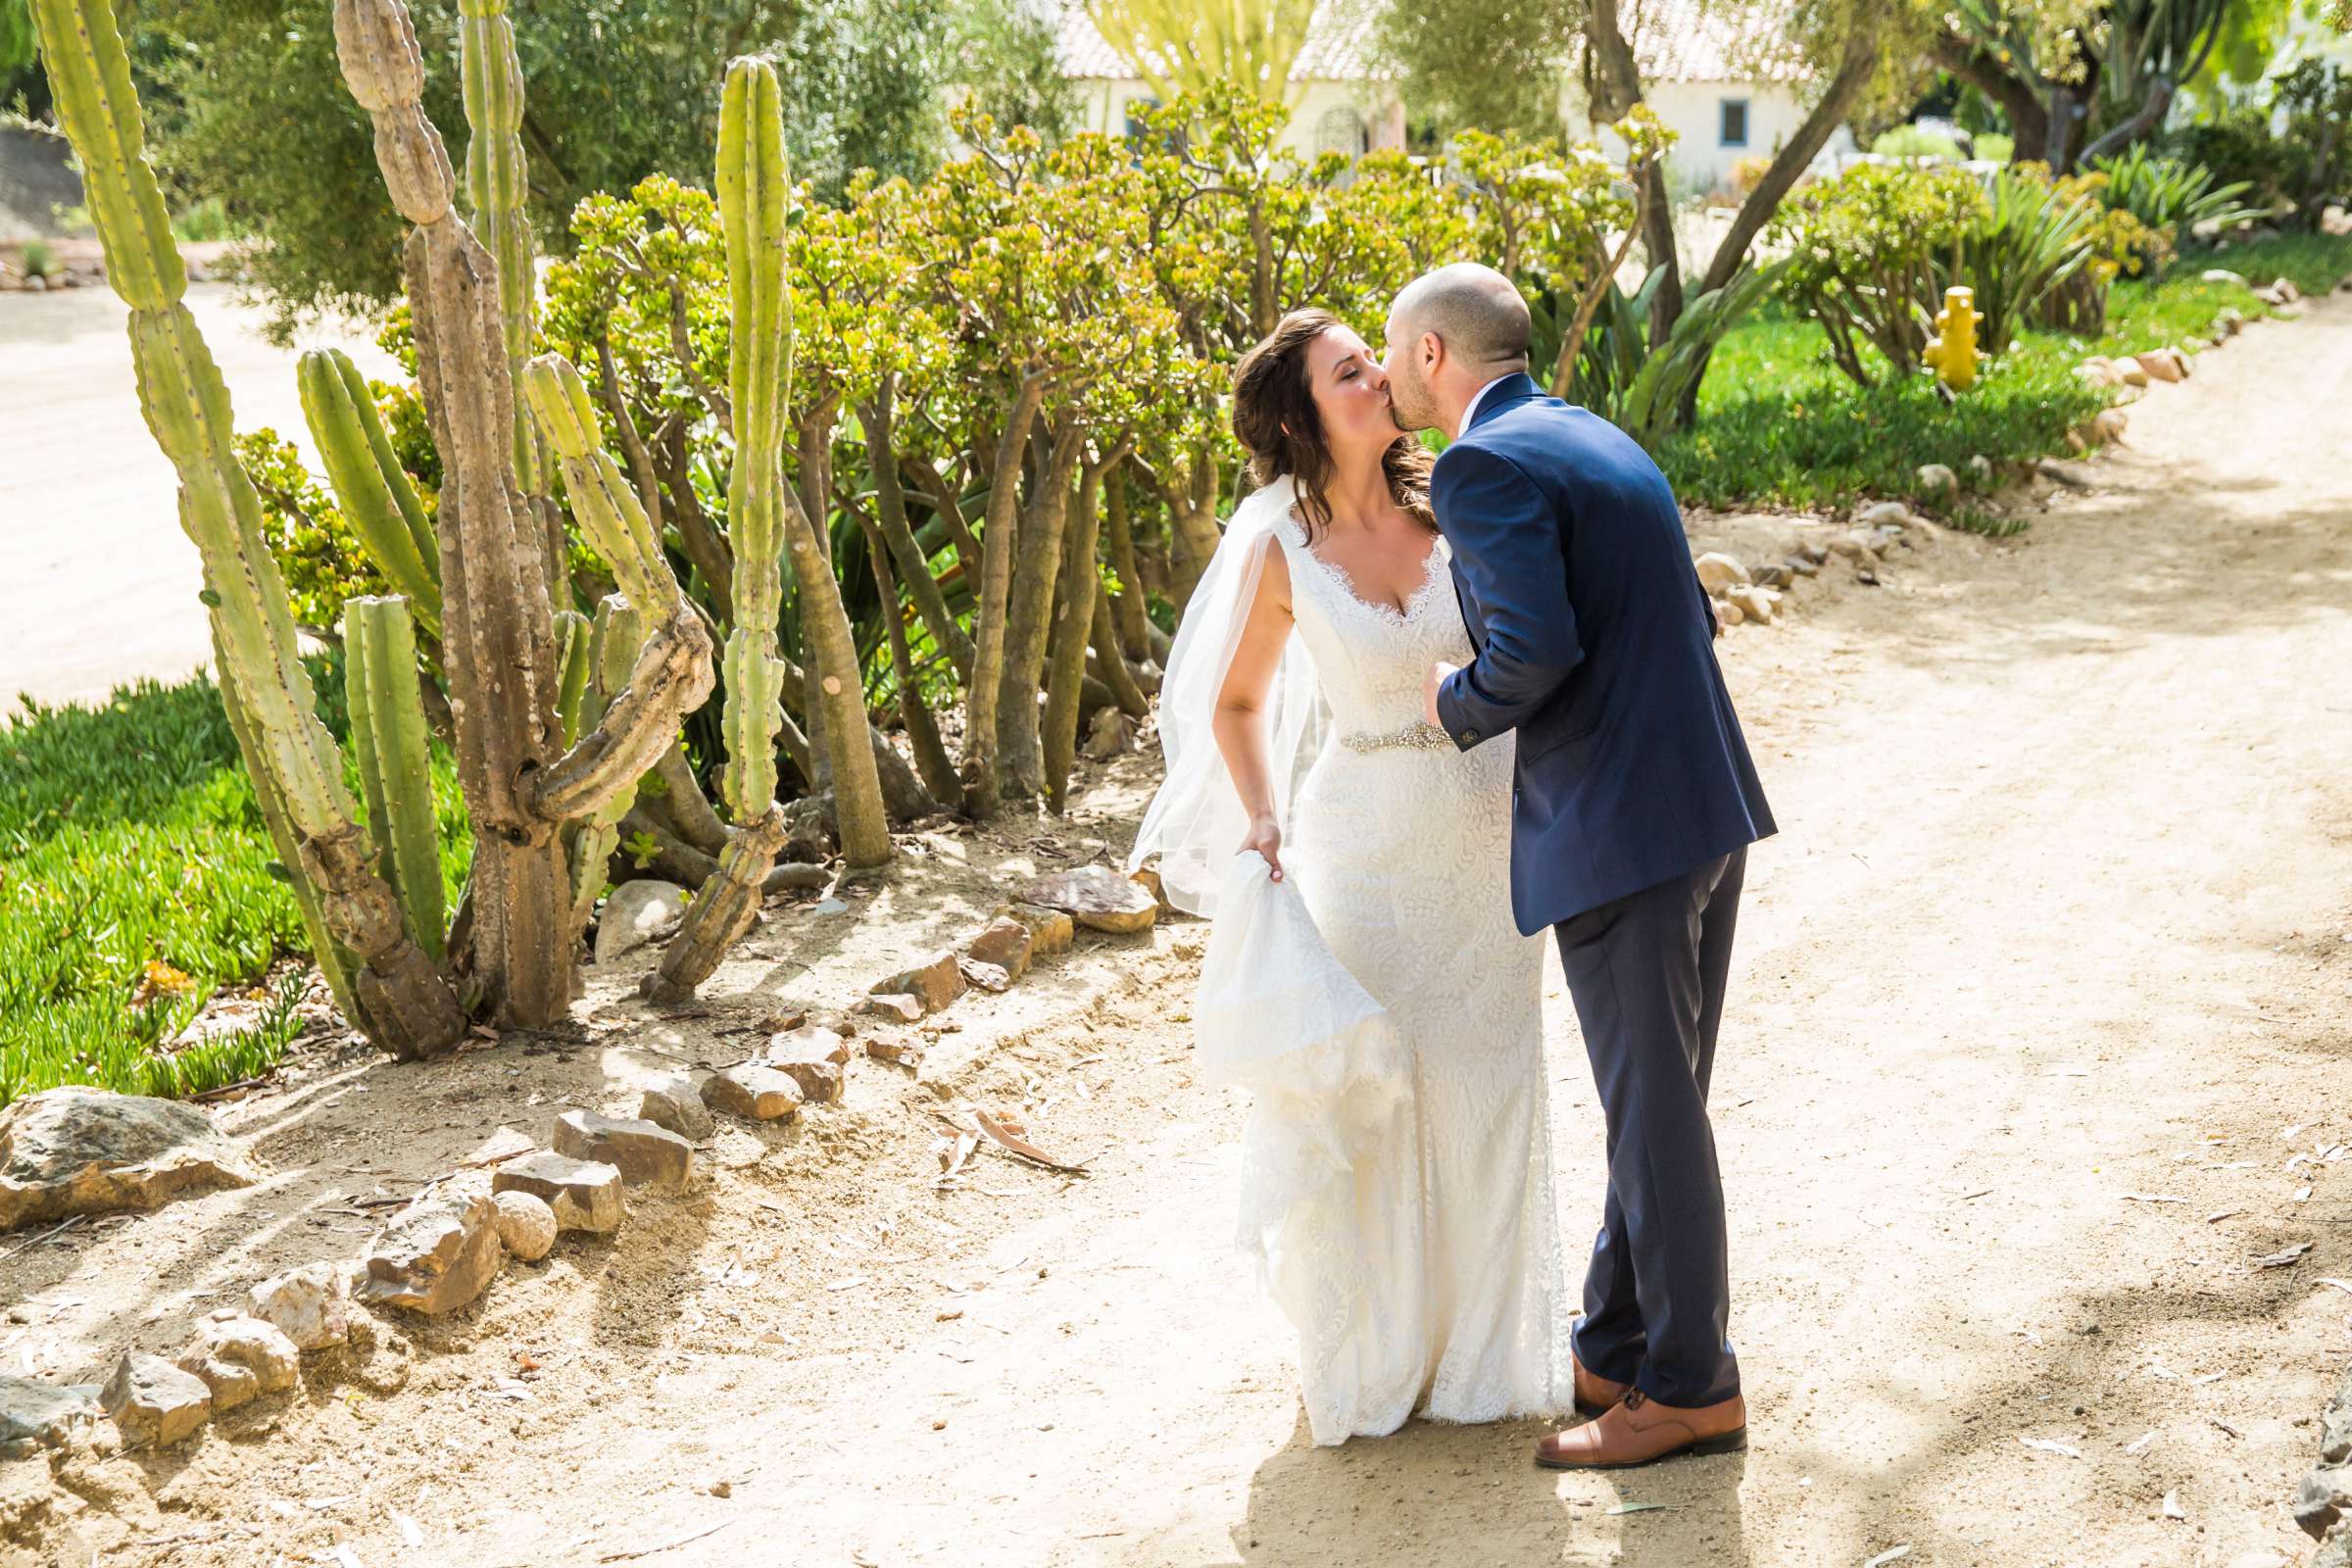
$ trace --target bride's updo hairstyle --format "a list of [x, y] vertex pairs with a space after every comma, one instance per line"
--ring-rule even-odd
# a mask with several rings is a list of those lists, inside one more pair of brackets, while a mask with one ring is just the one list
[[[1328, 311], [1309, 307], [1286, 314], [1267, 336], [1244, 355], [1235, 370], [1234, 431], [1250, 456], [1249, 472], [1254, 485], [1261, 488], [1286, 475], [1294, 480], [1298, 493], [1298, 511], [1311, 544], [1329, 525], [1333, 517], [1325, 492], [1334, 467], [1313, 395], [1307, 350], [1314, 341], [1342, 322]], [[1383, 466], [1395, 504], [1433, 534], [1438, 531], [1428, 497], [1433, 459], [1416, 436], [1401, 432], [1383, 455]]]

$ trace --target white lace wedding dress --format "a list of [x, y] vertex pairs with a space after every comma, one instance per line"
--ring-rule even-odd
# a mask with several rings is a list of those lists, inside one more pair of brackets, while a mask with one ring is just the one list
[[[1463, 754], [1421, 718], [1423, 677], [1434, 660], [1467, 663], [1471, 654], [1441, 540], [1404, 612], [1361, 599], [1340, 570], [1315, 555], [1288, 508], [1269, 527], [1287, 560], [1297, 625], [1321, 700], [1320, 745], [1289, 810], [1283, 856], [1292, 896], [1242, 866], [1229, 872], [1198, 1010], [1202, 1024], [1256, 1034], [1297, 1032], [1300, 985], [1322, 987], [1309, 1001], [1341, 1010], [1359, 983], [1394, 1031], [1348, 1045], [1354, 1065], [1312, 1053], [1283, 1080], [1232, 1075], [1257, 1091], [1244, 1149], [1243, 1242], [1259, 1255], [1267, 1287], [1298, 1331], [1303, 1401], [1318, 1445], [1394, 1431], [1412, 1413], [1454, 1423], [1562, 1413], [1571, 1403], [1568, 1308], [1563, 1295], [1541, 1035], [1542, 943], [1516, 931], [1507, 891], [1513, 742], [1504, 736]], [[1298, 898], [1313, 926], [1290, 915], [1302, 936], [1265, 912], [1285, 896]], [[1201, 1042], [1272, 1053], [1280, 1043]]]

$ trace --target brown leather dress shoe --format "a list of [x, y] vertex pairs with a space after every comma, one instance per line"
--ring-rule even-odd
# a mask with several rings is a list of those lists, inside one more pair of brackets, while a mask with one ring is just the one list
[[1744, 1400], [1739, 1396], [1707, 1406], [1690, 1408], [1665, 1406], [1648, 1399], [1639, 1389], [1632, 1389], [1614, 1405], [1590, 1422], [1542, 1440], [1535, 1454], [1538, 1465], [1553, 1469], [1613, 1469], [1640, 1466], [1677, 1454], [1721, 1454], [1745, 1448]]
[[1573, 1394], [1575, 1407], [1578, 1412], [1590, 1416], [1598, 1416], [1625, 1397], [1631, 1385], [1601, 1378], [1588, 1370], [1572, 1350]]

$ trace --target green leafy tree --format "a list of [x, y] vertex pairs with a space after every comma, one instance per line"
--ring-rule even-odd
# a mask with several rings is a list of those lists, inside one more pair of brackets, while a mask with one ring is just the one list
[[[593, 192], [627, 190], [651, 172], [706, 182], [722, 68], [731, 56], [763, 48], [776, 61], [790, 112], [786, 141], [796, 169], [830, 198], [859, 166], [919, 174], [939, 157], [947, 16], [934, 0], [819, 0], [811, 5], [773, 0], [600, 0], [593, 5], [523, 7], [514, 15], [515, 49], [530, 89], [519, 129], [527, 161], [529, 216], [543, 243], [560, 242], [570, 208]], [[158, 77], [183, 109], [159, 134], [159, 155], [191, 195], [216, 195], [260, 241], [243, 259], [244, 275], [271, 301], [281, 336], [307, 312], [376, 309], [397, 294], [399, 220], [373, 193], [372, 143], [367, 121], [335, 84], [332, 30], [309, 0], [153, 0], [141, 15], [141, 29], [171, 42]], [[429, 61], [456, 60], [457, 0], [419, 0], [414, 18]], [[429, 70], [424, 104], [438, 122], [460, 118], [455, 71]]]
[[1394, 75], [1403, 100], [1442, 132], [1470, 128], [1542, 140], [1558, 136], [1562, 128], [1561, 89], [1573, 63], [1587, 8], [1583, 0], [1450, 0], [1440, 6], [1397, 0], [1375, 13], [1372, 37], [1378, 57]]

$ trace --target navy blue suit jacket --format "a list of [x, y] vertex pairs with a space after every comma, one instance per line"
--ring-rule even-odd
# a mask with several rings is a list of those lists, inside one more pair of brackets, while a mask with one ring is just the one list
[[1437, 459], [1431, 494], [1439, 526], [1452, 547], [1453, 581], [1478, 657], [1440, 686], [1437, 709], [1455, 744], [1465, 750], [1508, 731], [1517, 731], [1511, 883], [1515, 919], [1527, 934], [1702, 866], [1776, 831], [1712, 647], [1712, 621], [1669, 483], [1642, 448], [1605, 419], [1542, 393], [1524, 373], [1499, 382], [1483, 398], [1467, 430]]

